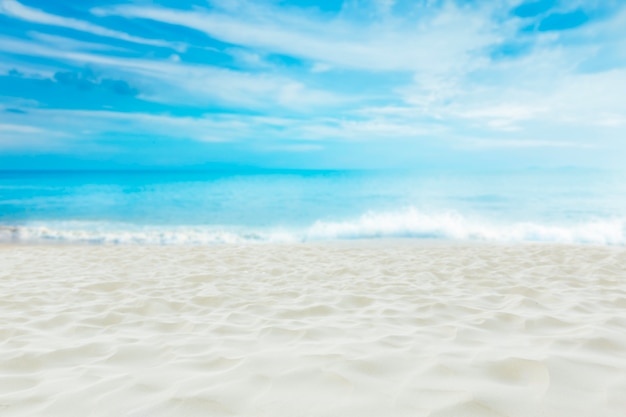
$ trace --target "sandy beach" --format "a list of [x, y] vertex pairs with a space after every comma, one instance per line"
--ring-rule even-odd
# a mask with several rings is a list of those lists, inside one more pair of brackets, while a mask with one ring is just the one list
[[521, 417], [624, 416], [626, 412], [626, 251], [623, 247], [416, 243], [409, 241], [191, 247], [133, 246], [31, 246], [7, 245], [0, 247], [0, 416], [131, 416], [135, 417], [206, 416], [294, 417], [301, 416]]

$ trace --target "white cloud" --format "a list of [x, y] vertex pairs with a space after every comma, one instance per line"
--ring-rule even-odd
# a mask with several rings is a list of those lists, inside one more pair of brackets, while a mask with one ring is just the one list
[[[93, 65], [142, 83], [140, 98], [172, 105], [184, 105], [200, 109], [228, 107], [236, 111], [253, 110], [266, 116], [225, 114], [186, 118], [138, 113], [95, 112], [63, 113], [62, 119], [77, 118], [77, 124], [91, 127], [93, 137], [108, 132], [139, 132], [204, 141], [304, 141], [316, 145], [325, 141], [380, 141], [417, 147], [426, 142], [438, 141], [452, 148], [457, 145], [478, 149], [584, 149], [591, 140], [613, 146], [626, 134], [626, 68], [625, 12], [563, 33], [520, 33], [518, 28], [529, 23], [512, 17], [507, 8], [517, 2], [485, 2], [481, 5], [459, 6], [449, 2], [412, 2], [414, 9], [405, 16], [393, 15], [399, 5], [387, 0], [369, 1], [373, 18], [354, 17], [349, 7], [334, 15], [310, 9], [280, 8], [267, 2], [222, 1], [212, 10], [199, 8], [189, 11], [161, 8], [143, 3], [92, 10], [96, 16], [113, 15], [129, 19], [147, 19], [195, 29], [231, 45], [222, 50], [238, 70], [192, 62], [183, 52], [158, 59], [97, 54], [98, 46], [46, 35], [35, 35], [35, 42], [0, 37], [0, 49], [10, 56], [27, 55], [80, 66]], [[520, 43], [526, 47], [521, 53], [494, 58], [493, 50], [506, 43]], [[271, 65], [273, 53], [296, 58], [293, 65]], [[28, 8], [20, 14], [25, 20], [46, 20]], [[51, 123], [45, 129], [62, 128], [51, 121], [52, 112], [36, 113]], [[19, 4], [12, 0], [0, 0], [2, 6]], [[55, 21], [71, 27], [73, 20]], [[50, 45], [65, 44], [64, 51]]]
[[332, 66], [328, 64], [324, 63], [316, 62], [311, 68], [311, 72], [316, 73], [320, 73], [330, 71], [332, 68]]
[[111, 45], [99, 43], [87, 42], [65, 37], [36, 32], [29, 32], [28, 35], [32, 38], [43, 43], [62, 50], [79, 51], [127, 51], [127, 49], [115, 47]]
[[483, 11], [471, 8], [458, 8], [450, 4], [434, 15], [428, 15], [418, 22], [408, 20], [400, 21], [396, 19], [364, 25], [338, 18], [330, 20], [326, 16], [276, 8], [246, 2], [246, 7], [237, 8], [237, 14], [205, 10], [184, 11], [146, 6], [125, 5], [109, 8], [100, 8], [93, 11], [96, 15], [117, 15], [129, 18], [140, 18], [193, 28], [221, 41], [273, 53], [284, 54], [316, 62], [322, 62], [340, 68], [379, 71], [415, 70], [422, 71], [442, 71], [472, 65], [471, 55], [475, 51], [497, 42], [500, 36], [493, 31], [493, 26]]
[[233, 104], [246, 108], [266, 108], [278, 106], [289, 110], [300, 111], [319, 106], [331, 106], [341, 104], [344, 99], [334, 93], [310, 89], [300, 82], [278, 75], [249, 73], [206, 65], [190, 64], [168, 60], [156, 60], [116, 57], [107, 55], [100, 55], [77, 51], [64, 51], [37, 43], [0, 36], [0, 51], [72, 62], [78, 66], [93, 65], [105, 67], [120, 74], [129, 74], [144, 83], [151, 79], [153, 91], [148, 93], [142, 93], [141, 98], [165, 103], [204, 106], [212, 104], [217, 100], [223, 104]]
[[596, 147], [591, 144], [583, 144], [575, 142], [547, 140], [517, 139], [467, 139], [464, 143], [472, 148], [488, 148], [492, 149], [497, 148], [575, 148], [588, 149]]
[[345, 120], [341, 118], [275, 117], [239, 114], [208, 114], [198, 117], [186, 117], [163, 114], [159, 115], [135, 112], [118, 112], [114, 111], [30, 109], [27, 115], [14, 115], [28, 125], [6, 124], [6, 130], [22, 133], [48, 135], [48, 132], [61, 131], [74, 132], [62, 137], [47, 136], [50, 141], [63, 142], [89, 142], [111, 134], [120, 135], [128, 134], [177, 139], [186, 139], [204, 142], [244, 142], [249, 145], [257, 143], [267, 147], [279, 141], [288, 143], [294, 142], [301, 146], [307, 142], [318, 148], [319, 143], [339, 140], [363, 142], [378, 139], [385, 139], [393, 141], [405, 141], [436, 132], [441, 127], [382, 120]]
[[228, 48], [224, 51], [228, 54], [232, 56], [239, 65], [244, 67], [259, 68], [266, 68], [270, 67], [270, 64], [266, 62], [264, 58], [261, 54], [253, 52], [252, 51], [240, 48]]
[[[3, 115], [2, 118], [6, 122], [0, 122], [0, 150], [9, 151], [15, 149], [34, 149], [38, 151], [43, 151], [61, 148], [69, 136], [64, 131], [64, 127], [59, 125], [57, 129], [33, 125], [39, 122], [33, 120], [27, 115], [19, 115], [15, 118], [8, 115]], [[28, 119], [29, 124], [24, 124], [23, 119]]]
[[24, 5], [14, 0], [0, 0], [0, 13], [15, 18], [39, 24], [62, 27], [93, 34], [99, 36], [111, 38], [139, 44], [161, 47], [172, 48], [178, 50], [184, 50], [185, 46], [181, 43], [173, 43], [161, 40], [143, 38], [130, 35], [126, 33], [110, 29], [87, 22], [76, 19], [50, 14], [38, 9], [32, 8]]
[[[385, 92], [382, 98], [391, 103], [401, 102], [417, 125], [426, 120], [441, 120], [453, 125], [468, 123], [470, 127], [503, 132], [513, 132], [523, 129], [524, 123], [550, 119], [555, 123], [580, 124], [582, 114], [594, 113], [604, 126], [620, 126], [622, 120], [608, 110], [614, 106], [623, 107], [616, 99], [615, 89], [603, 95], [597, 94], [606, 87], [603, 80], [588, 81], [587, 76], [576, 73], [576, 67], [592, 56], [597, 49], [597, 43], [566, 47], [561, 43], [569, 36], [581, 36], [591, 29], [585, 27], [564, 35], [554, 33], [534, 35], [528, 54], [495, 61], [489, 56], [490, 50], [507, 41], [516, 41], [517, 31], [524, 23], [516, 18], [496, 22], [494, 16], [507, 10], [507, 4], [487, 6], [456, 6], [450, 2], [439, 8], [417, 5], [410, 19], [390, 15], [395, 2], [387, 1], [372, 2], [379, 19], [370, 21], [354, 21], [344, 13], [333, 17], [310, 10], [284, 9], [242, 1], [221, 10], [200, 9], [185, 11], [138, 5], [129, 5], [95, 10], [97, 14], [149, 19], [196, 29], [220, 40], [245, 47], [248, 64], [261, 62], [253, 51], [284, 54], [310, 61], [310, 73], [322, 73], [331, 69], [376, 72], [384, 79], [384, 72], [414, 72], [414, 83]], [[287, 103], [300, 95], [301, 84], [295, 82], [283, 88], [277, 96]], [[623, 32], [606, 29], [615, 26], [615, 20], [624, 19], [619, 15], [610, 21], [597, 24], [596, 31], [623, 37]], [[369, 120], [372, 135], [386, 126], [385, 130], [394, 131], [390, 124], [376, 120]], [[404, 126], [411, 125], [408, 120], [394, 121]], [[613, 80], [619, 86], [623, 81], [621, 75]], [[591, 96], [591, 100], [582, 99], [582, 95]], [[410, 132], [405, 127], [397, 132]]]
[[46, 132], [39, 128], [27, 125], [11, 124], [0, 124], [0, 132], [22, 133], [27, 134], [40, 134]]
[[[160, 115], [136, 112], [123, 112], [96, 110], [60, 110], [32, 108], [27, 114], [7, 115], [4, 119], [11, 119], [15, 121], [0, 124], [0, 132], [6, 132], [44, 137], [51, 142], [87, 142], [98, 139], [108, 134], [128, 134], [212, 142], [225, 142], [242, 140], [255, 141], [272, 140], [263, 134], [264, 132], [290, 130], [300, 122], [296, 119], [245, 115], [213, 114], [197, 117], [174, 116], [165, 114]], [[73, 132], [65, 134], [54, 134], [58, 131]]]

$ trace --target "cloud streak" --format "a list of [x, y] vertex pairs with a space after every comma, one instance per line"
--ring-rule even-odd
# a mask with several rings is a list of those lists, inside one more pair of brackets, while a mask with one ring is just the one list
[[[0, 50], [5, 58], [0, 66], [3, 94], [0, 103], [19, 112], [2, 112], [0, 122], [6, 126], [31, 126], [44, 132], [66, 132], [66, 136], [50, 134], [48, 139], [71, 147], [88, 140], [100, 144], [118, 137], [182, 139], [212, 146], [233, 145], [228, 151], [252, 154], [261, 149], [320, 153], [333, 148], [371, 156], [383, 148], [405, 160], [435, 146], [442, 154], [459, 151], [494, 152], [547, 153], [557, 159], [578, 152], [602, 152], [607, 149], [626, 151], [620, 139], [626, 134], [626, 103], [621, 96], [626, 87], [626, 6], [582, 0], [572, 4], [550, 1], [467, 2], [463, 1], [346, 1], [341, 8], [303, 7], [286, 2], [213, 1], [203, 7], [180, 4], [175, 8], [134, 1], [90, 10], [91, 14], [59, 15], [35, 0], [27, 6], [14, 0], [0, 0], [0, 12], [13, 21], [14, 29], [0, 33]], [[45, 85], [63, 85], [74, 92], [75, 103], [64, 103], [57, 97], [46, 96]], [[13, 140], [38, 133], [11, 129]], [[25, 74], [17, 79], [8, 73], [14, 68]], [[15, 105], [30, 100], [36, 104]]]
[[110, 29], [77, 19], [60, 16], [44, 12], [44, 11], [26, 6], [14, 0], [0, 0], [0, 13], [10, 17], [38, 24], [62, 27], [95, 35], [139, 44], [181, 50], [186, 47], [182, 44], [176, 44], [161, 40], [144, 38], [130, 35], [126, 33]]
[[435, 13], [427, 13], [417, 21], [393, 19], [363, 25], [338, 17], [330, 19], [309, 13], [297, 12], [253, 3], [243, 2], [234, 13], [198, 9], [194, 11], [187, 11], [143, 6], [123, 5], [110, 8], [99, 8], [92, 11], [97, 16], [118, 16], [130, 19], [145, 19], [194, 29], [221, 41], [273, 53], [286, 55], [339, 68], [374, 71], [443, 71], [456, 67], [472, 65], [471, 55], [481, 49], [499, 41], [499, 35], [483, 11], [479, 9], [457, 7], [452, 4]]
[[73, 63], [80, 66], [89, 65], [99, 66], [118, 73], [129, 74], [138, 79], [153, 79], [153, 93], [145, 93], [144, 99], [175, 104], [185, 103], [200, 106], [209, 104], [213, 99], [225, 104], [233, 104], [247, 108], [265, 108], [272, 105], [276, 105], [293, 110], [305, 109], [311, 106], [327, 106], [340, 104], [343, 99], [334, 93], [309, 89], [301, 82], [277, 75], [248, 73], [214, 66], [182, 63], [167, 59], [159, 60], [128, 58], [102, 55], [79, 51], [65, 51], [29, 41], [0, 37], [0, 51], [21, 55], [44, 57]]

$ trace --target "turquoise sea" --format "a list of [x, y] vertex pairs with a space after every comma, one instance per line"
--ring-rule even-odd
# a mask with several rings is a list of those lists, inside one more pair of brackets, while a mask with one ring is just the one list
[[188, 171], [0, 171], [0, 242], [41, 242], [111, 244], [227, 244], [249, 242], [291, 242], [383, 238], [439, 239], [462, 241], [512, 242], [534, 241], [624, 245], [626, 240], [626, 176], [620, 173], [594, 170], [557, 169], [502, 172], [466, 173], [347, 171], [270, 171], [266, 170]]

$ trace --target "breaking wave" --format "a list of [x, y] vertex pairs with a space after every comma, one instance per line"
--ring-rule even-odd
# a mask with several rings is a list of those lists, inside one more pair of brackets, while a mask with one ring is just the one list
[[318, 221], [307, 232], [307, 238], [328, 240], [343, 239], [389, 238], [423, 238], [457, 240], [501, 242], [516, 242], [535, 241], [569, 243], [583, 243], [607, 245], [617, 245], [626, 243], [626, 221], [622, 219], [598, 219], [570, 225], [554, 225], [529, 222], [515, 222], [507, 224], [497, 224], [469, 219], [455, 212], [432, 214], [423, 213], [413, 208], [401, 211], [381, 213], [369, 212], [354, 220], [339, 222], [330, 222]]
[[142, 226], [134, 224], [99, 222], [41, 222], [0, 226], [0, 242], [29, 243], [145, 244], [164, 245], [244, 244], [249, 243], [291, 243], [295, 242], [390, 238], [438, 239], [458, 241], [578, 243], [604, 245], [622, 245], [626, 243], [626, 220], [621, 218], [607, 219], [596, 219], [567, 225], [545, 224], [534, 222], [491, 223], [466, 217], [456, 212], [448, 212], [431, 214], [422, 212], [414, 208], [392, 212], [368, 212], [356, 218], [342, 221], [319, 220], [308, 226], [288, 229], [281, 227], [256, 228], [228, 226]]

